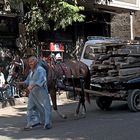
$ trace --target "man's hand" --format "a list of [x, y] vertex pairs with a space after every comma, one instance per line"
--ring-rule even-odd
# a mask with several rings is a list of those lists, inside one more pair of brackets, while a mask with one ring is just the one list
[[33, 89], [34, 85], [30, 85], [26, 88], [30, 91]]
[[24, 82], [20, 81], [21, 82], [14, 82], [14, 84], [19, 85], [24, 85]]
[[23, 97], [28, 97], [29, 93], [28, 89], [25, 89], [22, 94]]

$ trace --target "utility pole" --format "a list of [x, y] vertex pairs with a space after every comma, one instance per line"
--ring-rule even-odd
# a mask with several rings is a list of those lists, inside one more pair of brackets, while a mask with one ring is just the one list
[[133, 18], [134, 12], [132, 10], [130, 13], [130, 34], [131, 40], [134, 40], [134, 35], [133, 22]]

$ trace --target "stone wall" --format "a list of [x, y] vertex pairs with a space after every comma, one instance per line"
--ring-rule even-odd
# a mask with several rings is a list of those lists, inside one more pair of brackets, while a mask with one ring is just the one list
[[[113, 16], [112, 15], [111, 24], [111, 36], [114, 37], [120, 37], [124, 39], [130, 39], [130, 14], [128, 13], [125, 13], [121, 14], [117, 14]], [[134, 13], [133, 16], [133, 29], [134, 37], [136, 36], [140, 36], [140, 11], [138, 11]]]
[[113, 16], [112, 15], [111, 24], [111, 36], [114, 37], [118, 37], [124, 39], [130, 39], [130, 18], [129, 13], [125, 14], [127, 13], [123, 13], [121, 14], [117, 14]]

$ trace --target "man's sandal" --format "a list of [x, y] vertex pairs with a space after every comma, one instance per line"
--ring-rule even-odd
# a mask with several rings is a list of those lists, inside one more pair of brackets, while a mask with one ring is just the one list
[[23, 128], [23, 130], [28, 131], [26, 130], [31, 130], [36, 127], [41, 125], [41, 123], [39, 123], [32, 125], [28, 125]]
[[27, 131], [32, 129], [32, 126], [26, 126], [22, 129], [26, 131]]

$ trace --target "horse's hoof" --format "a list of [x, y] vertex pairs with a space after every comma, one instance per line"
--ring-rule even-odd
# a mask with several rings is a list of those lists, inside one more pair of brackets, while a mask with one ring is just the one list
[[85, 118], [86, 116], [85, 112], [84, 114], [81, 114], [81, 118]]
[[79, 114], [74, 114], [74, 120], [78, 120], [79, 118]]
[[67, 116], [66, 115], [62, 115], [63, 119], [67, 119]]
[[86, 117], [86, 114], [75, 114], [74, 117], [75, 120], [81, 119]]

